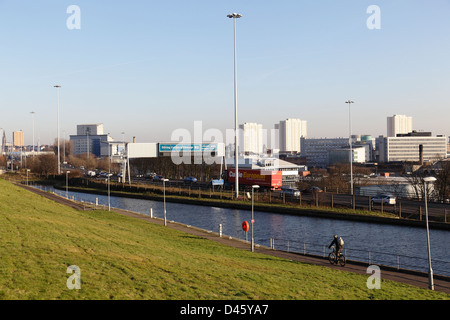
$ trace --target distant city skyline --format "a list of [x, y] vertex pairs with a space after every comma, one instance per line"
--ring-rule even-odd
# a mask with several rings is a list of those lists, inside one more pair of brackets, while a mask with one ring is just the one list
[[264, 129], [272, 129], [275, 123], [288, 118], [299, 118], [308, 122], [308, 138], [348, 137], [348, 99], [356, 101], [352, 106], [352, 133], [373, 136], [386, 135], [386, 118], [396, 114], [405, 114], [414, 119], [413, 129], [450, 136], [450, 98], [447, 93], [450, 82], [450, 41], [449, 1], [438, 0], [428, 3], [416, 0], [390, 1], [384, 0], [375, 2], [380, 11], [379, 29], [369, 27], [375, 16], [367, 10], [374, 3], [366, 1], [323, 1], [319, 3], [295, 1], [229, 1], [225, 3], [176, 1], [151, 3], [140, 1], [121, 2], [77, 0], [78, 13], [69, 8], [72, 4], [51, 1], [27, 2], [20, 0], [0, 2], [0, 27], [6, 31], [0, 36], [3, 46], [0, 56], [2, 63], [0, 128], [6, 131], [6, 139], [11, 142], [13, 131], [24, 131], [25, 145], [31, 145], [33, 118], [35, 145], [53, 144], [56, 137], [56, 92], [54, 85], [60, 85], [60, 139], [76, 133], [76, 124], [101, 123], [114, 139], [131, 141], [134, 136], [138, 142], [168, 141], [173, 131], [180, 128], [192, 129], [195, 121], [202, 121], [204, 129], [214, 128], [224, 131], [234, 128], [233, 91], [233, 24], [225, 15], [235, 12], [242, 14], [237, 26], [238, 123], [261, 123]]

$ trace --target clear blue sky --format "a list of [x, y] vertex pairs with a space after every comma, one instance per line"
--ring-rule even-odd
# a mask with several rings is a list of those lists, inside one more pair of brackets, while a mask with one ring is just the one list
[[[208, 0], [130, 1], [59, 0], [47, 1], [0, 0], [0, 127], [6, 130], [10, 141], [12, 131], [25, 130], [25, 142], [31, 144], [32, 132], [31, 110], [35, 112], [35, 141], [39, 136], [41, 144], [52, 143], [56, 136], [56, 84], [60, 84], [60, 123], [67, 136], [76, 133], [76, 124], [103, 123], [106, 131], [120, 141], [123, 131], [127, 141], [136, 136], [138, 142], [169, 140], [172, 132], [179, 128], [192, 129], [194, 120], [203, 120], [203, 129], [216, 128], [222, 130], [234, 128], [233, 84], [233, 25], [227, 14], [237, 12], [243, 15], [237, 22], [239, 122], [258, 122], [270, 130], [276, 122], [290, 117], [308, 120], [308, 137], [342, 137], [348, 135], [348, 109], [345, 100], [353, 98], [352, 112], [353, 134], [386, 135], [386, 117], [395, 114], [405, 114], [413, 117], [413, 128], [450, 136], [450, 0], [305, 1], [297, 0], [279, 0], [214, 1]], [[377, 5], [381, 10], [381, 29], [369, 30], [365, 24], [370, 15], [366, 11], [369, 5]], [[66, 25], [68, 5], [79, 5], [81, 29], [69, 30]]]

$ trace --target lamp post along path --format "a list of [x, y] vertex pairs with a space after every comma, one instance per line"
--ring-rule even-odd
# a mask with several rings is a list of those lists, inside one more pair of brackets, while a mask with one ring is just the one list
[[352, 137], [351, 118], [351, 104], [355, 102], [351, 100], [348, 100], [344, 103], [347, 103], [349, 106], [349, 139], [350, 153], [349, 157], [350, 167], [350, 191], [353, 196], [353, 167], [352, 169], [353, 159], [352, 141]]
[[33, 111], [31, 112], [30, 112], [32, 116], [32, 155], [34, 159], [35, 148], [34, 133], [34, 116], [35, 112]]
[[167, 181], [170, 181], [167, 179], [162, 179], [163, 183], [163, 195], [164, 211], [164, 226], [167, 226], [166, 207], [165, 190], [165, 186]]
[[243, 16], [237, 13], [228, 14], [227, 17], [233, 19], [234, 31], [234, 98], [235, 120], [235, 187], [236, 199], [239, 195], [239, 169], [238, 160], [239, 148], [238, 129], [237, 106], [237, 65], [236, 42], [236, 19], [240, 18]]
[[430, 290], [434, 290], [433, 272], [431, 264], [431, 258], [430, 239], [429, 230], [428, 213], [427, 198], [428, 188], [428, 184], [433, 182], [437, 180], [435, 177], [428, 177], [424, 178], [424, 194], [425, 206], [426, 224], [427, 242], [428, 264], [429, 288]]
[[66, 199], [68, 199], [68, 176], [70, 172], [71, 171], [66, 171]]
[[60, 153], [60, 138], [59, 115], [59, 88], [62, 86], [58, 85], [53, 86], [57, 89], [57, 160], [58, 166], [57, 171], [58, 169], [58, 175], [62, 174], [61, 173]]
[[258, 189], [259, 187], [259, 185], [252, 185], [252, 211], [251, 228], [251, 251], [254, 252], [254, 216], [254, 189]]

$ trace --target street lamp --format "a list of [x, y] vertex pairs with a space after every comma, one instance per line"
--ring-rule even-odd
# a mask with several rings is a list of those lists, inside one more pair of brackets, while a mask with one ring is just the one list
[[122, 136], [122, 142], [123, 146], [122, 155], [122, 184], [124, 187], [125, 180], [124, 180], [126, 176], [126, 167], [125, 150], [125, 143], [124, 138], [125, 132], [121, 132]]
[[63, 165], [67, 164], [66, 163], [65, 157], [66, 149], [65, 151], [66, 141], [65, 130], [63, 130]]
[[68, 175], [70, 172], [71, 171], [66, 171], [66, 197], [68, 200]]
[[60, 130], [59, 125], [59, 88], [62, 86], [58, 85], [53, 86], [57, 89], [57, 152], [58, 170], [58, 175], [62, 174], [61, 173], [60, 152], [60, 139], [59, 135]]
[[165, 182], [170, 180], [168, 179], [162, 179], [163, 183], [163, 194], [164, 210], [164, 226], [167, 226], [166, 209], [166, 205], [165, 192]]
[[351, 193], [353, 196], [353, 170], [352, 166], [353, 160], [352, 141], [351, 124], [351, 104], [355, 102], [351, 100], [344, 101], [349, 105], [349, 135], [350, 153], [349, 159], [350, 163], [350, 167], [351, 183]]
[[90, 127], [86, 128], [86, 137], [87, 153], [87, 158], [89, 162], [90, 156], [90, 145], [89, 134], [90, 128], [88, 128]]
[[259, 187], [259, 185], [252, 185], [252, 211], [251, 228], [251, 251], [254, 252], [254, 226], [253, 228], [254, 220], [254, 189], [258, 189]]
[[[110, 188], [111, 170], [111, 145], [109, 141], [107, 141], [108, 145], [108, 156], [109, 162], [108, 179], [108, 211], [111, 211], [110, 192]], [[108, 132], [108, 136], [109, 138], [109, 134]]]
[[236, 45], [236, 19], [240, 18], [243, 16], [237, 13], [233, 13], [226, 16], [229, 18], [232, 18], [234, 23], [234, 98], [235, 120], [235, 179], [236, 199], [239, 195], [239, 186], [238, 153], [239, 152], [238, 147], [239, 143], [238, 138], [238, 130], [237, 107], [237, 68]]
[[34, 159], [35, 149], [34, 151], [35, 146], [34, 135], [35, 128], [34, 127], [34, 116], [35, 112], [33, 111], [31, 112], [30, 112], [32, 116], [32, 154]]
[[426, 223], [427, 241], [428, 261], [428, 265], [429, 271], [428, 269], [429, 281], [429, 289], [434, 291], [433, 272], [431, 265], [431, 256], [430, 243], [429, 230], [428, 213], [427, 198], [427, 194], [428, 184], [438, 180], [434, 177], [429, 176], [431, 177], [426, 177], [422, 180], [424, 180], [424, 195], [425, 205]]

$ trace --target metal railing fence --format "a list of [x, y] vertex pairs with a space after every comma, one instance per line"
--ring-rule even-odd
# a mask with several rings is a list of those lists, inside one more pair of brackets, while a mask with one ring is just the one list
[[[348, 247], [344, 245], [343, 253], [345, 254], [347, 260], [350, 260], [371, 265], [387, 266], [398, 270], [403, 269], [419, 271], [424, 272], [428, 272], [428, 259], [426, 258], [409, 256], [404, 254], [396, 254], [371, 250]], [[312, 255], [327, 258], [332, 249], [328, 249], [328, 244], [323, 244], [300, 241], [275, 238], [270, 238], [261, 240], [265, 245], [275, 250], [281, 250], [289, 252], [293, 252], [306, 255]], [[446, 276], [450, 276], [450, 261], [446, 261], [432, 258], [432, 266], [434, 274]]]

